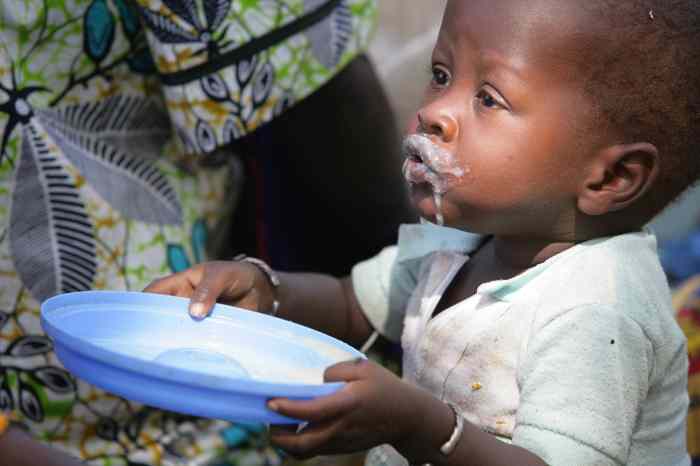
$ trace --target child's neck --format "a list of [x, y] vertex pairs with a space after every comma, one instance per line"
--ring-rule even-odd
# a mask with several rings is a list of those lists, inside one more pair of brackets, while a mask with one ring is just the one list
[[508, 280], [520, 274], [531, 267], [538, 265], [580, 243], [593, 239], [630, 231], [629, 227], [621, 228], [619, 232], [610, 230], [607, 226], [603, 228], [600, 223], [592, 224], [585, 228], [583, 222], [579, 222], [575, 233], [562, 233], [556, 236], [539, 238], [531, 236], [527, 237], [519, 236], [495, 235], [473, 254], [470, 259], [457, 274], [446, 290], [433, 315], [473, 295], [482, 284], [498, 280]]
[[493, 255], [491, 259], [498, 267], [506, 270], [511, 269], [515, 271], [522, 271], [541, 263], [558, 254], [574, 246], [577, 242], [564, 240], [553, 240], [510, 237], [496, 236], [492, 240]]
[[498, 280], [505, 280], [513, 278], [526, 270], [574, 246], [577, 242], [559, 241], [533, 241], [532, 239], [520, 240], [510, 237], [497, 236], [492, 238], [473, 254], [470, 259], [457, 274], [445, 291], [436, 308], [433, 315], [437, 315], [444, 310], [472, 296], [482, 284]]

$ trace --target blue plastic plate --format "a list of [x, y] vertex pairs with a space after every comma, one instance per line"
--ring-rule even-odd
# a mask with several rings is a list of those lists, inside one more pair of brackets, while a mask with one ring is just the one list
[[187, 313], [188, 299], [138, 292], [89, 291], [59, 295], [45, 301], [41, 307], [42, 326], [54, 342], [56, 354], [65, 367], [76, 376], [114, 394], [151, 406], [197, 416], [242, 422], [295, 423], [299, 421], [280, 416], [266, 408], [267, 399], [274, 397], [310, 399], [331, 394], [342, 387], [343, 383], [323, 383], [323, 371], [330, 365], [364, 356], [352, 347], [329, 336], [300, 325], [266, 315], [218, 304], [209, 318], [199, 321], [193, 320]]

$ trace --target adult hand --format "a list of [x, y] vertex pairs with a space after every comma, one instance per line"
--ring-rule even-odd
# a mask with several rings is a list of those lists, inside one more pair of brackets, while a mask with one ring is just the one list
[[191, 298], [189, 311], [192, 316], [198, 318], [203, 318], [207, 316], [216, 302], [232, 305], [256, 311], [268, 311], [272, 308], [274, 300], [274, 290], [267, 277], [257, 266], [244, 262], [230, 262], [221, 261], [205, 263], [195, 266], [186, 270], [154, 281], [143, 290], [149, 292]]
[[297, 401], [285, 399], [273, 399], [268, 402], [269, 408], [283, 415], [303, 420], [310, 424], [300, 432], [284, 427], [276, 426], [271, 428], [271, 442], [294, 457], [302, 459], [320, 455], [346, 454], [366, 450], [375, 446], [387, 443], [400, 447], [403, 443], [408, 441], [416, 423], [420, 422], [419, 410], [424, 396], [423, 391], [404, 382], [392, 373], [377, 364], [363, 360], [337, 364], [327, 369], [324, 377], [326, 382], [345, 381], [346, 385], [334, 394], [308, 401]]

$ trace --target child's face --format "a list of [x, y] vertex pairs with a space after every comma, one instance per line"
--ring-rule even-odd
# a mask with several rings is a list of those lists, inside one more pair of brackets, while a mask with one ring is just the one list
[[403, 171], [412, 188], [412, 200], [423, 217], [440, 221], [443, 215], [446, 224], [476, 232], [506, 235], [566, 234], [575, 217], [577, 192], [582, 182], [591, 148], [586, 135], [594, 113], [579, 78], [578, 50], [586, 46], [586, 35], [581, 33], [582, 25], [569, 1], [553, 0], [452, 0], [448, 4], [439, 38], [432, 57], [432, 80], [427, 90], [424, 105], [418, 112], [416, 132], [428, 137], [412, 136], [405, 141], [407, 160]]

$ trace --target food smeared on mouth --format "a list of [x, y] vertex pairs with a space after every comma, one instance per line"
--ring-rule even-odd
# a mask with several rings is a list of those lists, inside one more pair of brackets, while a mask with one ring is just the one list
[[444, 226], [444, 215], [442, 211], [442, 200], [444, 195], [455, 182], [460, 180], [466, 175], [465, 170], [461, 167], [452, 153], [440, 147], [428, 137], [422, 134], [414, 134], [405, 138], [403, 145], [403, 151], [405, 158], [403, 169], [404, 176], [413, 190], [432, 192], [436, 210], [436, 222]]

